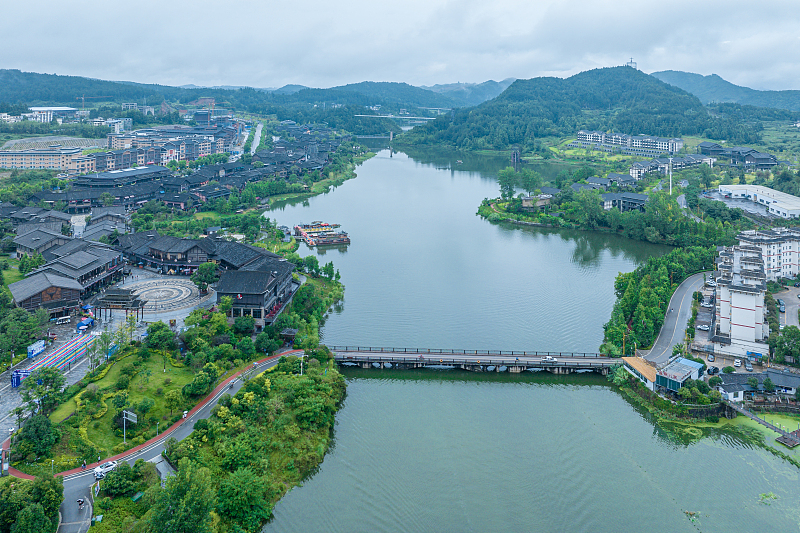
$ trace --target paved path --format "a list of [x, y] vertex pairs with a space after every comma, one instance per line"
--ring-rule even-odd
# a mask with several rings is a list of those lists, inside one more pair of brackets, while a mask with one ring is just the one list
[[702, 220], [692, 213], [688, 206], [686, 202], [685, 194], [678, 195], [677, 201], [678, 205], [683, 209], [684, 214], [692, 219], [697, 222], [702, 222]]
[[677, 288], [670, 301], [663, 325], [658, 337], [649, 351], [645, 356], [645, 358], [658, 364], [664, 364], [672, 354], [673, 347], [684, 340], [686, 327], [691, 316], [691, 310], [693, 293], [701, 289], [704, 283], [703, 273], [698, 273], [689, 277]]
[[800, 288], [796, 288], [791, 286], [786, 290], [773, 294], [774, 299], [783, 299], [785, 303], [786, 313], [779, 313], [779, 323], [785, 326], [793, 326], [800, 327], [798, 320], [798, 310], [800, 310], [800, 298], [798, 298], [798, 294], [800, 294]]
[[263, 123], [258, 122], [256, 129], [253, 141], [251, 145], [250, 154], [254, 155], [260, 143], [262, 133]]

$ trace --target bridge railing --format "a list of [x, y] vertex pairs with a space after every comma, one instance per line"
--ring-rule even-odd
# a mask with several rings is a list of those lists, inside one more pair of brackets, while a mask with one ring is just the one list
[[427, 366], [432, 365], [440, 365], [447, 366], [458, 365], [501, 366], [520, 366], [541, 368], [560, 367], [587, 368], [608, 367], [617, 364], [615, 360], [608, 359], [603, 361], [594, 360], [590, 358], [579, 361], [528, 361], [516, 359], [492, 359], [483, 361], [471, 359], [462, 359], [444, 355], [437, 357], [401, 358], [388, 355], [384, 356], [379, 355], [366, 357], [355, 357], [344, 355], [336, 355], [334, 359], [341, 364], [378, 363], [407, 364], [421, 363]]
[[604, 358], [609, 356], [598, 353], [572, 352], [538, 351], [520, 351], [486, 350], [447, 349], [435, 348], [408, 348], [384, 347], [340, 346], [328, 345], [329, 349], [334, 352], [351, 352], [374, 353], [401, 354], [411, 354], [458, 355], [474, 355], [526, 357], [541, 357], [545, 356], [562, 357], [577, 357], [596, 358], [600, 357]]

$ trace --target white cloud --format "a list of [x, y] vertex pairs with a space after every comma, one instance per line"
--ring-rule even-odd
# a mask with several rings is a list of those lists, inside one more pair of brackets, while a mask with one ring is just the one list
[[0, 37], [4, 68], [168, 84], [280, 86], [289, 82], [324, 87], [365, 80], [427, 84], [546, 75], [568, 75], [590, 68], [623, 64], [631, 55], [646, 72], [669, 69], [719, 75], [735, 83], [759, 88], [800, 89], [796, 74], [800, 61], [796, 50], [798, 19], [794, 2], [782, 1], [707, 3], [685, 0], [662, 3], [636, 1], [558, 0], [523, 1], [433, 0], [324, 2], [313, 0], [289, 2], [237, 0], [223, 3], [206, 0], [141, 1], [134, 4], [88, 0], [72, 2], [33, 0], [4, 7], [4, 20], [27, 22], [7, 24]]

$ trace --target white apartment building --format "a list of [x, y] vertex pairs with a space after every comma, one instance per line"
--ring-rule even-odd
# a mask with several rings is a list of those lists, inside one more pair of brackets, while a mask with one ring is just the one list
[[740, 246], [754, 246], [760, 249], [766, 277], [768, 281], [776, 281], [780, 278], [792, 278], [797, 276], [800, 271], [800, 230], [791, 228], [774, 228], [770, 230], [751, 230], [742, 232], [738, 236]]
[[717, 263], [718, 269], [716, 307], [712, 335], [715, 352], [738, 357], [746, 357], [748, 353], [767, 355], [769, 350], [766, 340], [769, 335], [769, 328], [765, 316], [764, 296], [766, 289], [766, 281], [760, 247], [744, 245], [724, 248], [720, 253]]
[[796, 196], [778, 191], [767, 187], [755, 185], [741, 184], [743, 185], [719, 185], [719, 192], [725, 195], [729, 195], [733, 198], [744, 198], [765, 206], [771, 214], [785, 218], [796, 218], [800, 217], [800, 199]]
[[645, 150], [653, 150], [662, 152], [675, 153], [681, 150], [684, 145], [684, 141], [680, 138], [664, 138], [645, 135], [631, 135], [619, 133], [608, 133], [597, 131], [592, 131], [582, 130], [577, 133], [577, 141], [582, 142], [591, 143]]

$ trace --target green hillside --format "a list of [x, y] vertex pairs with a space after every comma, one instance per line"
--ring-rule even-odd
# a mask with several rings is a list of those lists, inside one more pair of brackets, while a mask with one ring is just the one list
[[800, 91], [796, 90], [768, 91], [762, 91], [736, 85], [727, 81], [715, 74], [705, 76], [686, 72], [669, 70], [669, 71], [654, 72], [650, 75], [670, 85], [678, 87], [696, 96], [705, 104], [712, 103], [735, 103], [754, 106], [800, 111]]
[[504, 149], [517, 145], [526, 150], [536, 150], [536, 138], [571, 135], [580, 129], [612, 130], [624, 133], [666, 136], [697, 135], [739, 143], [751, 143], [758, 140], [760, 125], [732, 119], [722, 115], [709, 113], [697, 97], [632, 68], [626, 67], [612, 67], [583, 72], [568, 78], [538, 78], [516, 81], [499, 96], [474, 108], [458, 110], [450, 115], [417, 127], [403, 136], [401, 142], [412, 144], [443, 144], [466, 149]]
[[391, 104], [418, 107], [452, 107], [460, 105], [449, 97], [421, 88], [404, 83], [382, 82], [371, 82], [367, 81], [343, 86], [330, 89], [331, 91], [336, 90], [354, 92], [375, 99], [376, 103]]

